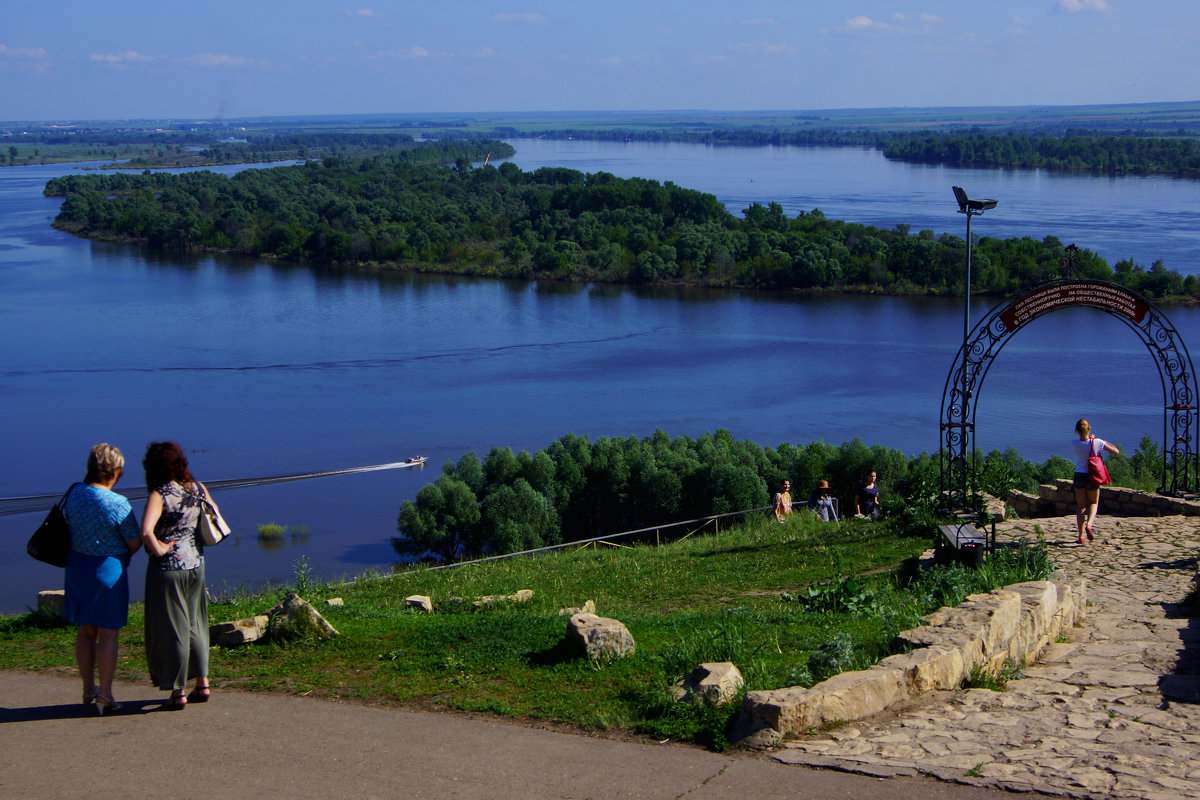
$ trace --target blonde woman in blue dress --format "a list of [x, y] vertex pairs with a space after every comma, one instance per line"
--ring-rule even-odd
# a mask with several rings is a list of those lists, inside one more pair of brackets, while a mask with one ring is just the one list
[[131, 555], [141, 546], [136, 519], [128, 499], [112, 490], [124, 471], [124, 457], [119, 449], [107, 443], [94, 445], [89, 454], [84, 481], [69, 490], [64, 507], [71, 538], [71, 548], [64, 573], [65, 590], [63, 616], [66, 621], [77, 626], [75, 655], [83, 687], [82, 702], [94, 705], [99, 714], [117, 711], [122, 706], [113, 699], [112, 685], [117, 663], [119, 629], [127, 625], [129, 600], [128, 569]]

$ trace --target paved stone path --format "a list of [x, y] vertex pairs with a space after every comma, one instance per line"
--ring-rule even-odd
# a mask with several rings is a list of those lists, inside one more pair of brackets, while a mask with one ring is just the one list
[[1177, 618], [1179, 602], [1190, 590], [1200, 551], [1200, 517], [1128, 518], [1100, 517], [1094, 543], [1077, 545], [1072, 517], [1004, 522], [997, 527], [998, 542], [1037, 538], [1036, 525], [1044, 534], [1062, 576], [1084, 576], [1088, 582], [1088, 618], [1061, 643], [1051, 645], [1035, 665], [1026, 666], [1023, 679], [1009, 681], [1004, 693], [978, 689], [932, 694], [915, 707], [890, 717], [850, 724], [821, 735], [786, 741], [773, 756], [783, 763], [828, 766], [876, 775], [927, 774], [962, 783], [1083, 798], [1200, 798], [1200, 619]]

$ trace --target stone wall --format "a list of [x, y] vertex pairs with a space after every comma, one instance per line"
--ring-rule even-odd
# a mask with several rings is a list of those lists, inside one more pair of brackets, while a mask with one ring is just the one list
[[909, 652], [885, 658], [870, 669], [839, 674], [808, 689], [800, 687], [748, 692], [733, 737], [745, 746], [771, 746], [786, 734], [798, 734], [832, 724], [860, 719], [906, 703], [929, 691], [957, 689], [977, 666], [994, 673], [1008, 661], [1019, 664], [1032, 663], [1044, 648], [1083, 618], [1086, 599], [1086, 581], [1079, 579], [1069, 582], [1037, 581], [1017, 584], [985, 594], [973, 595], [956, 608], [943, 608], [925, 618], [926, 625], [900, 633], [900, 638], [915, 648]]
[[[1170, 516], [1175, 515], [1200, 516], [1200, 501], [1169, 497], [1154, 493], [1119, 487], [1103, 487], [1100, 492], [1099, 514], [1116, 516]], [[1077, 510], [1071, 479], [1057, 479], [1054, 483], [1039, 486], [1037, 495], [1014, 490], [1009, 493], [1007, 502], [1020, 518], [1029, 519], [1074, 515]]]

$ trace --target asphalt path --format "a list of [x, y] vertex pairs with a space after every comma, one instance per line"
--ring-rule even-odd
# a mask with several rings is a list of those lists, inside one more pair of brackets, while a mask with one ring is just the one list
[[909, 778], [880, 778], [780, 764], [761, 754], [718, 754], [691, 747], [598, 738], [449, 713], [414, 712], [320, 699], [214, 690], [212, 700], [175, 713], [159, 710], [164, 694], [144, 685], [118, 684], [113, 692], [125, 707], [115, 715], [98, 716], [93, 707], [79, 703], [79, 681], [64, 676], [0, 671], [0, 798], [55, 798], [101, 794], [126, 798], [506, 798], [539, 799], [686, 798], [690, 800], [800, 798], [884, 798], [902, 800], [1012, 800], [1008, 792]]

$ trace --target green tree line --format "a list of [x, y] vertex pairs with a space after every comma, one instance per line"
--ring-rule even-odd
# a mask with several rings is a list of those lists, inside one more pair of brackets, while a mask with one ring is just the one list
[[[795, 502], [803, 502], [819, 480], [828, 480], [843, 512], [853, 510], [853, 496], [868, 470], [875, 470], [885, 513], [898, 516], [911, 533], [929, 533], [934, 501], [940, 490], [938, 460], [926, 453], [911, 458], [900, 451], [855, 440], [838, 446], [821, 443], [764, 447], [749, 440], [736, 440], [724, 429], [698, 438], [672, 437], [660, 430], [648, 437], [596, 438], [568, 434], [533, 454], [495, 446], [482, 458], [472, 451], [444, 465], [442, 475], [400, 506], [394, 549], [402, 555], [457, 559], [483, 554], [502, 554], [729, 512], [765, 507], [785, 477], [792, 482]], [[1034, 493], [1038, 484], [1072, 476], [1074, 463], [1057, 455], [1039, 464], [1024, 459], [1011, 449], [977, 455], [981, 489], [1003, 499], [1013, 487]], [[1156, 444], [1146, 436], [1133, 454], [1112, 456], [1106, 461], [1115, 484], [1147, 489], [1158, 487], [1163, 458]]]
[[[75, 175], [49, 181], [44, 193], [65, 198], [54, 225], [87, 237], [145, 242], [154, 247], [228, 252], [309, 262], [530, 279], [917, 294], [962, 294], [965, 240], [901, 225], [888, 229], [828, 219], [818, 209], [789, 218], [778, 203], [752, 204], [737, 218], [712, 195], [657, 181], [549, 167], [527, 172], [511, 163], [473, 167], [470, 161], [512, 153], [507, 144], [489, 140], [441, 140], [367, 158], [329, 156], [297, 166], [243, 171], [229, 178], [212, 172]], [[1185, 277], [1157, 262], [1149, 268], [1122, 261], [1115, 270], [1090, 250], [1068, 250], [1056, 237], [999, 239], [983, 237], [973, 249], [972, 292], [1009, 293], [1060, 276], [1114, 280], [1154, 298], [1196, 296], [1200, 288], [1194, 275]]]
[[[1200, 142], [1194, 133], [1181, 132], [1175, 136], [1102, 135], [1086, 131], [1070, 130], [1060, 134], [1022, 132], [946, 131], [909, 131], [851, 130], [832, 128], [788, 130], [741, 127], [709, 130], [661, 130], [625, 129], [598, 130], [556, 129], [535, 132], [545, 138], [614, 141], [686, 142], [712, 145], [869, 147], [880, 150], [888, 159], [960, 167], [1028, 168], [1103, 172], [1107, 174], [1156, 174], [1200, 178]], [[498, 128], [494, 133], [504, 136], [533, 135], [510, 128]]]

